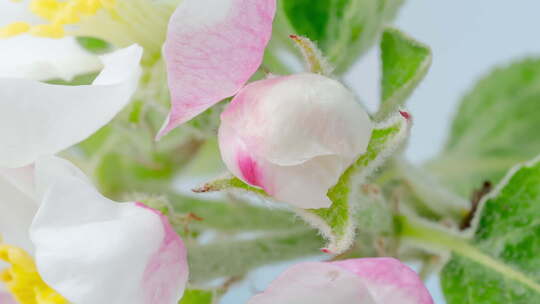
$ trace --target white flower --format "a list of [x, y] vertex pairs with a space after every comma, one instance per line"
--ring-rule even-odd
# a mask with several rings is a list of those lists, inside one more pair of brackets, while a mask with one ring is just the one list
[[263, 189], [277, 199], [302, 208], [316, 208], [329, 207], [332, 203], [326, 194], [329, 189], [337, 183], [341, 175], [359, 156], [365, 152], [371, 136], [372, 124], [368, 115], [349, 90], [335, 80], [316, 74], [298, 74], [254, 82], [241, 90], [222, 114], [222, 121], [219, 133], [219, 142], [223, 160], [232, 173], [249, 184]]
[[29, 165], [40, 156], [54, 154], [71, 146], [83, 140], [111, 121], [114, 116], [127, 105], [136, 89], [141, 72], [139, 64], [142, 54], [142, 49], [135, 45], [101, 57], [104, 68], [91, 85], [71, 86], [47, 84], [33, 79], [15, 78], [0, 78], [0, 141], [3, 145], [0, 149], [0, 167], [7, 167], [14, 168]]
[[[20, 236], [24, 234], [24, 228], [30, 229], [32, 242], [26, 245], [26, 249], [34, 253], [38, 273], [45, 283], [70, 302], [84, 304], [106, 303], [115, 304], [135, 303], [148, 304], [153, 303], [176, 304], [182, 296], [188, 276], [185, 245], [162, 214], [139, 203], [117, 203], [109, 200], [99, 194], [80, 170], [63, 159], [52, 157], [38, 159], [35, 167], [4, 172], [11, 182], [2, 181], [2, 206], [9, 210], [20, 210], [21, 214], [10, 212], [0, 212], [0, 228], [2, 232], [6, 231], [6, 244], [21, 241], [8, 232], [17, 232]], [[19, 284], [26, 284], [24, 279], [34, 274], [27, 269], [20, 274], [21, 267], [9, 269], [13, 274], [8, 277], [7, 284], [17, 298], [34, 293], [36, 297], [43, 296], [38, 288]], [[0, 244], [0, 257], [17, 265], [20, 253], [11, 247]], [[10, 252], [18, 253], [10, 256]]]
[[392, 258], [368, 258], [364, 259], [354, 259], [335, 262], [314, 262], [297, 264], [288, 269], [269, 285], [266, 291], [249, 299], [248, 304], [329, 304], [433, 304], [433, 300], [417, 274], [405, 265]]

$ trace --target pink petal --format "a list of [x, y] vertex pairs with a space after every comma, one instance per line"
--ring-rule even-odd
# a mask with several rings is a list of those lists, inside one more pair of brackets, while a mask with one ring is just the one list
[[356, 259], [334, 262], [331, 264], [339, 266], [355, 274], [363, 279], [371, 294], [377, 303], [428, 304], [433, 304], [433, 299], [416, 273], [406, 265], [395, 259], [391, 258], [366, 258], [362, 259]]
[[313, 262], [296, 264], [287, 270], [271, 283], [266, 291], [253, 297], [247, 304], [325, 304], [329, 303], [336, 304], [433, 304], [433, 300], [417, 274], [409, 268], [395, 259], [387, 258], [368, 258], [364, 259], [354, 259], [331, 263], [323, 262]]
[[307, 262], [294, 265], [288, 269], [275, 280], [270, 285], [264, 292], [253, 297], [246, 303], [251, 304], [347, 304], [380, 304], [373, 301], [368, 290], [363, 284], [360, 278], [350, 272], [330, 263], [314, 262]]
[[276, 8], [276, 0], [184, 0], [171, 18], [167, 39], [164, 46], [164, 56], [167, 64], [168, 78], [172, 101], [172, 108], [167, 121], [160, 132], [158, 138], [164, 135], [177, 126], [191, 119], [218, 102], [237, 93], [255, 72], [261, 64], [266, 46], [271, 36], [273, 20]]
[[145, 291], [145, 303], [175, 303], [183, 294], [183, 289], [188, 279], [188, 274], [186, 262], [187, 258], [186, 249], [183, 242], [170, 224], [167, 217], [160, 212], [153, 209], [149, 208], [143, 204], [137, 204], [137, 206], [147, 209], [157, 214], [161, 219], [165, 235], [159, 249], [151, 258], [144, 273], [143, 282], [143, 288]]

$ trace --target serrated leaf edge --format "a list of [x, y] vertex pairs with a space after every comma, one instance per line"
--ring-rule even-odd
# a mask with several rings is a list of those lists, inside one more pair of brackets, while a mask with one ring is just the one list
[[465, 234], [470, 237], [473, 237], [479, 225], [480, 219], [483, 212], [488, 201], [497, 197], [508, 184], [510, 181], [518, 171], [524, 168], [530, 168], [540, 163], [540, 155], [539, 155], [531, 160], [514, 165], [506, 174], [502, 180], [497, 184], [493, 190], [486, 195], [480, 200], [478, 209], [471, 223], [471, 227], [469, 229], [465, 230]]

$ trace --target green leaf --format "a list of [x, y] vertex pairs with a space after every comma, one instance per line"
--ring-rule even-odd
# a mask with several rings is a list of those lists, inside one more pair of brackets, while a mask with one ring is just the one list
[[336, 185], [328, 191], [328, 196], [333, 202], [332, 206], [328, 208], [314, 209], [297, 209], [297, 213], [308, 222], [320, 230], [323, 235], [329, 241], [324, 251], [336, 254], [340, 254], [349, 248], [354, 240], [356, 224], [354, 213], [355, 205], [355, 196], [353, 190], [361, 184], [395, 151], [408, 135], [409, 127], [409, 121], [398, 113], [389, 120], [379, 125], [373, 130], [371, 139], [366, 152], [350, 167], [344, 173]]
[[184, 293], [183, 297], [179, 303], [180, 304], [213, 304], [214, 294], [212, 291], [203, 290], [191, 289], [187, 289]]
[[76, 40], [79, 44], [82, 47], [86, 50], [92, 53], [97, 54], [103, 54], [108, 52], [112, 49], [111, 45], [107, 42], [101, 39], [92, 37], [77, 37]]
[[540, 212], [540, 157], [531, 162], [516, 168], [502, 181], [494, 192], [483, 200], [476, 223], [476, 230], [471, 241], [472, 246], [453, 253], [452, 258], [442, 271], [442, 286], [449, 304], [499, 304], [513, 303], [512, 304], [540, 303], [540, 256], [538, 252], [540, 245], [540, 222], [537, 217]]
[[538, 154], [540, 150], [540, 120], [537, 115], [540, 111], [540, 58], [530, 58], [496, 69], [478, 83], [463, 99], [453, 122], [449, 139], [442, 154], [427, 165], [439, 178], [456, 192], [468, 198], [474, 189], [481, 186], [484, 181], [498, 182], [513, 165], [530, 159]]
[[393, 28], [387, 28], [382, 35], [382, 40], [380, 45], [382, 66], [382, 94], [381, 107], [377, 115], [377, 119], [383, 119], [391, 113], [400, 108], [426, 74], [431, 64], [432, 57], [430, 48], [402, 32]]
[[287, 34], [296, 34], [307, 37], [316, 42], [323, 52], [336, 67], [338, 71], [342, 72], [346, 70], [352, 62], [372, 45], [382, 31], [384, 25], [393, 18], [403, 1], [398, 0], [283, 0], [280, 3], [280, 14], [277, 19], [288, 21], [289, 26]]

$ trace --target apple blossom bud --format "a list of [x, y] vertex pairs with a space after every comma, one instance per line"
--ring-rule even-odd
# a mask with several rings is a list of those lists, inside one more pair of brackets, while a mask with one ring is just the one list
[[247, 304], [271, 304], [275, 303], [286, 304], [388, 304], [392, 303], [407, 304], [433, 304], [433, 299], [416, 273], [411, 269], [394, 258], [365, 258], [347, 260], [335, 262], [311, 262], [297, 264], [288, 269], [275, 280], [270, 285], [264, 292], [255, 296], [249, 300]]
[[289, 203], [300, 208], [320, 208], [329, 207], [332, 203], [327, 196], [327, 191], [336, 184], [343, 173], [361, 154], [365, 153], [371, 136], [372, 123], [368, 115], [349, 90], [337, 81], [317, 74], [303, 74], [279, 77], [254, 82], [241, 90], [222, 114], [222, 121], [219, 133], [219, 143], [223, 160], [232, 173], [250, 185], [259, 187], [278, 200]]

